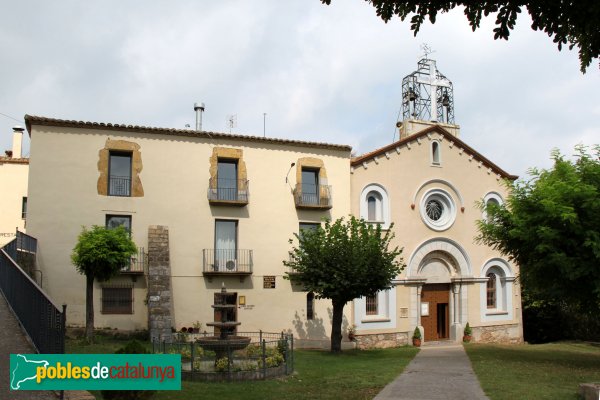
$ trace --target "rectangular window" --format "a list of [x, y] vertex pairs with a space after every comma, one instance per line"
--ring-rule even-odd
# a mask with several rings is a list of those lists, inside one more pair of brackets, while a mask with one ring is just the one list
[[377, 295], [373, 296], [367, 296], [365, 301], [366, 307], [366, 315], [377, 315], [378, 313], [378, 300]]
[[317, 230], [320, 225], [320, 223], [316, 223], [300, 222], [299, 225], [299, 231], [300, 235], [304, 230]]
[[27, 197], [23, 197], [22, 200], [22, 219], [26, 219], [27, 211]]
[[102, 290], [101, 314], [133, 314], [133, 288], [129, 287], [121, 288], [123, 287], [104, 287]]
[[109, 229], [113, 229], [119, 226], [123, 226], [131, 235], [131, 223], [132, 219], [131, 216], [123, 215], [106, 215], [106, 222], [105, 226]]
[[217, 194], [219, 200], [238, 201], [238, 189], [237, 166], [237, 160], [222, 160], [218, 160], [217, 179]]
[[215, 258], [214, 267], [215, 271], [231, 272], [237, 269], [237, 220], [215, 220]]
[[314, 318], [314, 293], [310, 291], [307, 295], [307, 320], [313, 320]]
[[108, 194], [110, 196], [114, 196], [131, 197], [131, 177], [132, 155], [131, 153], [117, 152], [112, 152], [111, 150], [109, 158], [109, 171]]
[[314, 169], [306, 169], [302, 168], [302, 204], [310, 204], [319, 205], [319, 188], [318, 175], [319, 171]]

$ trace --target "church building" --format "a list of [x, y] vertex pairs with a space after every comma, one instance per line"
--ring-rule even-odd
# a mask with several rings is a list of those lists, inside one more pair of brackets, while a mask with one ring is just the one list
[[323, 221], [353, 214], [395, 232], [394, 244], [402, 248], [406, 268], [393, 280], [391, 289], [346, 304], [343, 323], [344, 332], [356, 325], [356, 345], [361, 348], [407, 345], [416, 326], [424, 333], [424, 341], [461, 340], [466, 322], [473, 328], [474, 341], [515, 343], [522, 341], [521, 302], [517, 266], [492, 248], [476, 243], [477, 221], [486, 218], [479, 203], [502, 202], [508, 196], [505, 180], [517, 179], [460, 140], [460, 127], [454, 123], [454, 98], [451, 82], [438, 71], [434, 61], [425, 57], [403, 83], [403, 120], [398, 123], [399, 141], [354, 158], [350, 146], [209, 132], [65, 120], [35, 116], [24, 117], [31, 140], [28, 204], [28, 234], [38, 238], [38, 267], [44, 273], [44, 288], [56, 302], [68, 304], [67, 324], [85, 324], [85, 280], [70, 263], [70, 255], [83, 225], [126, 226], [140, 251], [115, 279], [95, 283], [96, 326], [123, 329], [149, 329], [153, 338], [167, 338], [173, 330], [213, 321], [212, 294], [224, 285], [239, 296], [235, 317], [247, 331], [292, 332], [302, 347], [327, 346], [331, 327], [331, 302], [317, 299], [282, 277], [288, 272], [282, 262], [289, 257], [293, 234]]

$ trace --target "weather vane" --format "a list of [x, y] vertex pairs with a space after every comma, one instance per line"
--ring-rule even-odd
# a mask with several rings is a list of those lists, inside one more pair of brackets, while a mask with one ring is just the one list
[[421, 49], [424, 53], [424, 58], [427, 59], [429, 54], [431, 54], [434, 52], [430, 46], [426, 43], [422, 43], [420, 47]]

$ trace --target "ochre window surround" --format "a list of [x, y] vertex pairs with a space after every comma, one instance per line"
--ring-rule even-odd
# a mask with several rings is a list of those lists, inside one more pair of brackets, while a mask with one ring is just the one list
[[143, 168], [139, 144], [132, 142], [121, 140], [113, 140], [107, 138], [104, 148], [99, 151], [99, 158], [98, 165], [99, 177], [97, 183], [97, 191], [99, 195], [108, 196], [109, 164], [110, 152], [116, 152], [131, 153], [131, 188], [130, 197], [144, 197], [144, 192], [143, 187], [139, 176]]

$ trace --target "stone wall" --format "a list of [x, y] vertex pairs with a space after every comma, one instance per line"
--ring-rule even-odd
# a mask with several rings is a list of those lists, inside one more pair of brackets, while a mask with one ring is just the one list
[[509, 325], [486, 326], [480, 327], [472, 327], [473, 335], [473, 342], [484, 343], [513, 344], [518, 344], [523, 342], [520, 332], [520, 328], [518, 324], [511, 324]]
[[172, 333], [171, 328], [173, 325], [172, 312], [171, 270], [170, 266], [169, 237], [168, 227], [152, 225], [148, 229], [148, 314], [148, 321], [151, 341], [165, 341], [169, 342], [172, 341]]
[[395, 333], [365, 334], [355, 335], [355, 340], [359, 349], [384, 348], [403, 346], [408, 344], [408, 332], [397, 332]]

